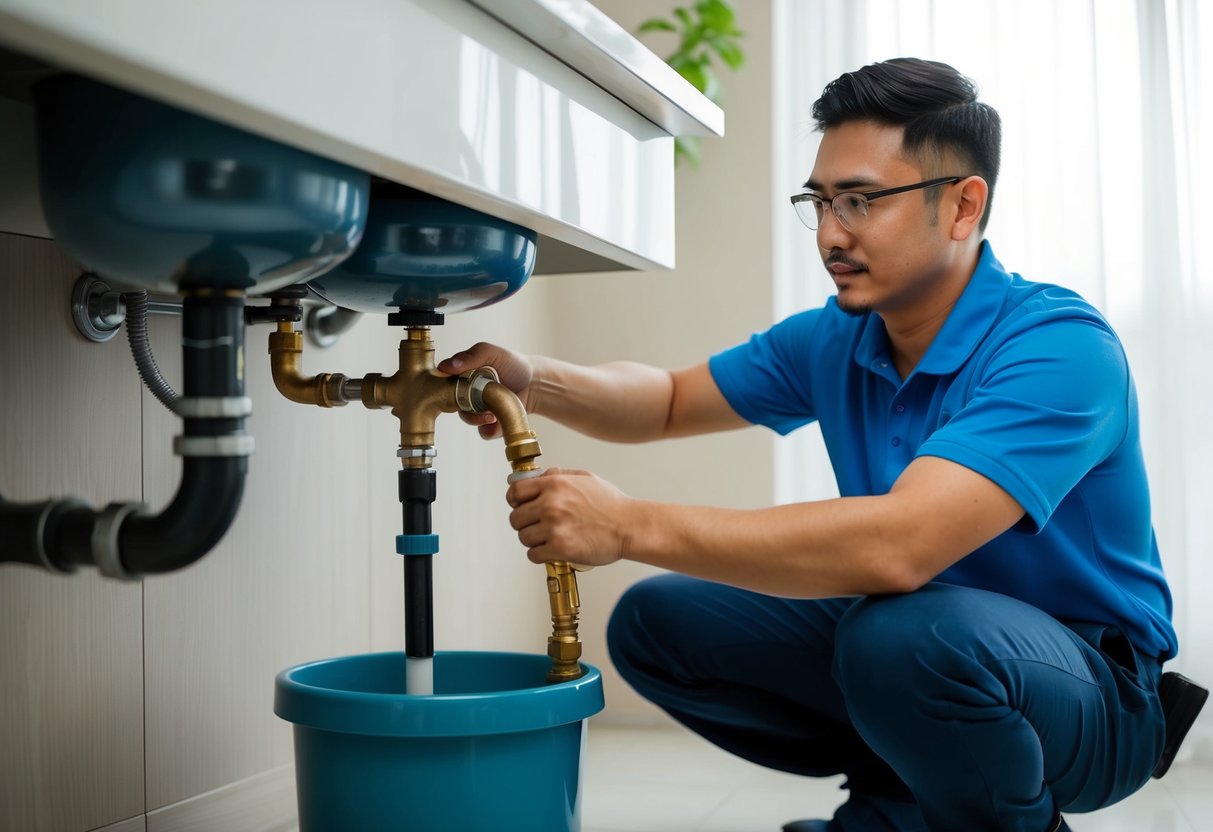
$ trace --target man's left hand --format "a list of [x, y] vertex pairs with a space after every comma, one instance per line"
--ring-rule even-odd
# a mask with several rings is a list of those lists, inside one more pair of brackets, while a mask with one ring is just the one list
[[636, 503], [607, 481], [586, 470], [551, 468], [541, 476], [516, 482], [507, 490], [507, 500], [511, 507], [510, 521], [532, 562], [568, 561], [593, 566], [603, 566], [625, 558], [631, 545], [626, 518], [627, 510]]

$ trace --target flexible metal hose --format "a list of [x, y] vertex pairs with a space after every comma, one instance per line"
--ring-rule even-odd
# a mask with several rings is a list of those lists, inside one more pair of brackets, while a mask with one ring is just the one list
[[165, 407], [172, 411], [179, 395], [163, 377], [152, 354], [147, 328], [148, 306], [148, 291], [125, 293], [126, 309], [125, 323], [129, 346], [140, 376], [146, 386]]

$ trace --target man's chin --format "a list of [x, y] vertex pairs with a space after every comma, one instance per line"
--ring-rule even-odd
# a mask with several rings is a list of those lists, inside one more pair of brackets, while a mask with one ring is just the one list
[[858, 317], [873, 311], [870, 302], [852, 300], [843, 297], [843, 293], [839, 293], [836, 297], [836, 304], [839, 310], [852, 317]]

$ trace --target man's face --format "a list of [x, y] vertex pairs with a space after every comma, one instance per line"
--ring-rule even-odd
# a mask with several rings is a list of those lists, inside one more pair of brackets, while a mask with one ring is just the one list
[[[930, 300], [946, 269], [950, 236], [946, 215], [940, 216], [941, 203], [927, 202], [924, 191], [917, 190], [879, 198], [870, 203], [868, 216], [859, 227], [847, 230], [827, 207], [816, 234], [821, 256], [836, 285], [838, 307], [855, 315], [865, 312], [894, 313]], [[862, 193], [916, 183], [936, 176], [960, 173], [964, 171], [925, 171], [902, 153], [902, 128], [864, 121], [843, 123], [824, 132], [808, 188], [828, 200], [842, 192]]]

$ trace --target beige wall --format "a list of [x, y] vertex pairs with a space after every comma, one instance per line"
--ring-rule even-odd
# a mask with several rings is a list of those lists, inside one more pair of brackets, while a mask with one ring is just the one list
[[[290, 404], [272, 389], [264, 352], [266, 327], [248, 332], [248, 387], [255, 409], [248, 428], [258, 442], [239, 519], [215, 551], [184, 572], [126, 585], [102, 580], [92, 570], [63, 578], [8, 564], [0, 571], [0, 832], [119, 830], [270, 830], [289, 823], [294, 811], [289, 727], [272, 714], [273, 676], [292, 663], [328, 656], [401, 647], [403, 635], [400, 565], [392, 546], [399, 525], [395, 420], [357, 407], [326, 411]], [[483, 339], [585, 362], [629, 358], [669, 367], [688, 366], [768, 325], [771, 318], [770, 3], [754, 2], [741, 7], [748, 66], [725, 79], [728, 136], [703, 142], [703, 167], [678, 172], [677, 271], [535, 278], [517, 298], [487, 310], [452, 317], [435, 335], [441, 355]], [[175, 420], [141, 388], [122, 338], [96, 345], [77, 336], [66, 310], [78, 267], [47, 240], [0, 233], [0, 277], [7, 301], [0, 305], [0, 347], [9, 394], [0, 398], [0, 493], [13, 500], [77, 494], [95, 504], [141, 498], [157, 510], [172, 497], [179, 467], [170, 450]], [[433, 518], [443, 546], [435, 564], [437, 648], [542, 651], [548, 624], [545, 584], [509, 531], [503, 493], [508, 468], [499, 443], [485, 443], [452, 416], [438, 426], [439, 497]], [[635, 496], [742, 507], [768, 504], [772, 496], [772, 439], [758, 431], [639, 447], [605, 446], [536, 420], [547, 464], [593, 468]], [[616, 597], [649, 569], [622, 565], [590, 572], [581, 579], [586, 656], [607, 675], [608, 719], [647, 720], [657, 715], [616, 680], [604, 653], [603, 630]], [[307, 350], [305, 368], [358, 374], [393, 370], [398, 332], [369, 317], [330, 351]], [[178, 373], [177, 318], [154, 318], [152, 331], [158, 362], [172, 381]], [[604, 1], [600, 7], [631, 29], [651, 5]]]

